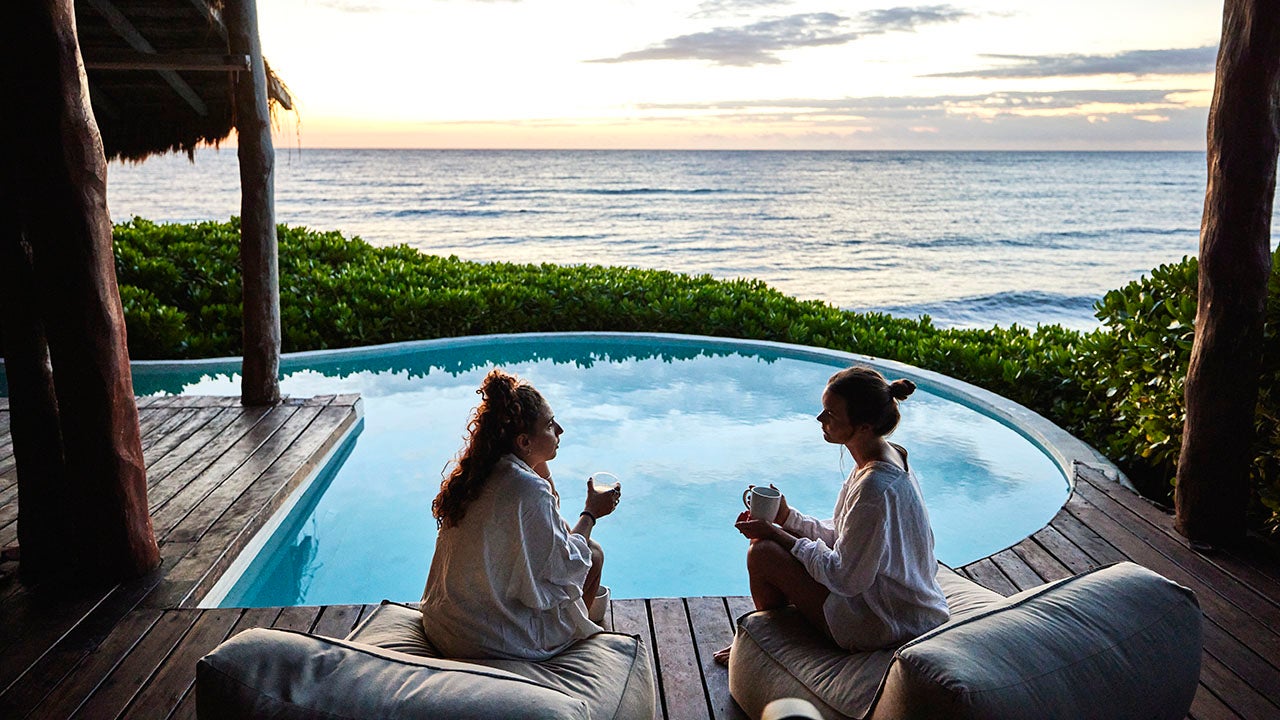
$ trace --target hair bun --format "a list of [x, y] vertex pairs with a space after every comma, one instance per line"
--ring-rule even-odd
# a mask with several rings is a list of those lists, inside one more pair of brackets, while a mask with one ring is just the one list
[[915, 383], [907, 379], [898, 379], [889, 384], [889, 394], [896, 400], [903, 400], [910, 396], [916, 389]]

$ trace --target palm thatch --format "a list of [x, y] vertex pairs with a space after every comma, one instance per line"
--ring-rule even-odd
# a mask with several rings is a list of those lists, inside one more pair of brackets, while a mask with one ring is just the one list
[[[75, 0], [77, 29], [94, 112], [108, 159], [142, 160], [149, 155], [180, 151], [190, 154], [201, 144], [217, 145], [229, 135], [235, 124], [234, 84], [239, 73], [248, 71], [248, 57], [230, 55], [227, 32], [221, 16], [222, 0]], [[293, 109], [287, 87], [267, 68], [271, 108]]]

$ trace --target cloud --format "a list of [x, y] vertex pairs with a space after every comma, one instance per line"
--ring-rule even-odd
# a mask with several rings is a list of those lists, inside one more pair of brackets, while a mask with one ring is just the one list
[[788, 5], [792, 4], [795, 0], [702, 0], [697, 9], [690, 17], [695, 18], [705, 18], [741, 15], [760, 8]]
[[919, 118], [938, 113], [980, 109], [996, 113], [1022, 113], [1076, 109], [1092, 106], [1127, 107], [1148, 109], [1153, 106], [1188, 107], [1188, 102], [1175, 96], [1197, 92], [1192, 90], [1162, 89], [1099, 89], [1050, 92], [998, 92], [970, 95], [948, 95], [913, 97], [875, 97], [820, 99], [766, 99], [639, 105], [640, 110], [705, 112], [710, 111], [766, 111], [796, 116], [816, 117], [830, 115], [890, 118]]
[[1000, 66], [981, 69], [931, 74], [925, 77], [1006, 78], [1035, 78], [1119, 74], [1142, 75], [1188, 75], [1214, 72], [1218, 46], [1204, 46], [1195, 48], [1148, 50], [1137, 50], [1107, 55], [1093, 55], [1075, 54], [1037, 56], [1021, 55], [986, 54], [981, 57], [1012, 63]]
[[[949, 5], [936, 5], [910, 8], [902, 7], [864, 12], [854, 19], [832, 13], [808, 13], [764, 19], [742, 27], [719, 27], [706, 31], [673, 37], [646, 49], [628, 52], [615, 57], [587, 60], [593, 63], [618, 63], [651, 60], [703, 60], [726, 66], [772, 65], [782, 63], [775, 53], [798, 48], [843, 45], [866, 36], [895, 32], [912, 32], [924, 25], [954, 22], [973, 15]], [[738, 8], [754, 2], [763, 4], [764, 0], [736, 0]], [[735, 0], [712, 0], [728, 7]]]
[[765, 20], [739, 28], [723, 27], [668, 39], [656, 46], [643, 50], [628, 52], [616, 57], [591, 60], [586, 62], [615, 63], [651, 60], [699, 59], [730, 66], [748, 66], [764, 64], [777, 64], [781, 62], [774, 53], [795, 48], [845, 44], [860, 37], [859, 33], [849, 31], [845, 28], [846, 18], [830, 13], [812, 13]]
[[861, 19], [868, 28], [874, 28], [876, 32], [914, 32], [917, 27], [930, 24], [940, 24], [952, 22], [975, 16], [971, 13], [948, 5], [935, 5], [916, 7], [900, 7], [862, 12]]

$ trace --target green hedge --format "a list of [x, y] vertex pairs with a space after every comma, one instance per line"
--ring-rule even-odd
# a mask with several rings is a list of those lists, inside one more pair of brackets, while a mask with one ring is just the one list
[[[424, 254], [406, 246], [379, 248], [341, 234], [280, 225], [279, 238], [283, 347], [286, 352], [476, 334], [545, 331], [639, 331], [684, 333], [771, 340], [839, 349], [905, 362], [969, 381], [1031, 407], [1105, 452], [1150, 495], [1166, 501], [1176, 462], [1182, 422], [1182, 384], [1188, 360], [1195, 307], [1195, 259], [1155, 269], [1150, 276], [1107, 294], [1097, 307], [1104, 329], [1084, 334], [1057, 326], [940, 330], [928, 320], [844, 311], [828, 304], [791, 298], [757, 280], [724, 281], [663, 271], [585, 265], [569, 266], [469, 262]], [[168, 226], [138, 219], [115, 227], [117, 268], [133, 358], [188, 358], [240, 355], [240, 277], [237, 218], [230, 221]], [[1274, 334], [1269, 331], [1255, 468], [1257, 522], [1274, 531], [1280, 512], [1280, 427], [1272, 398], [1280, 398], [1275, 381], [1280, 355]], [[1271, 317], [1280, 322], [1280, 304], [1272, 292]]]

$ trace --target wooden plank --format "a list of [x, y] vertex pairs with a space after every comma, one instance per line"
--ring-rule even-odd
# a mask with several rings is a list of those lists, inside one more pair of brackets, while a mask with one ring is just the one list
[[198, 720], [196, 709], [196, 696], [195, 692], [188, 692], [182, 699], [178, 705], [168, 717], [167, 720]]
[[148, 486], [154, 486], [176, 467], [205, 445], [239, 414], [238, 409], [204, 408], [186, 408], [179, 412], [190, 414], [187, 421], [153, 445], [147, 456]]
[[1202, 683], [1198, 685], [1188, 717], [1194, 720], [1239, 720], [1240, 716], [1233, 711], [1226, 705]]
[[[211, 464], [171, 497], [164, 501], [152, 500], [152, 519], [157, 537], [179, 541], [198, 539], [199, 534], [169, 538], [170, 532], [184, 520], [192, 510], [201, 504], [230, 478], [240, 473], [241, 483], [248, 483], [243, 479], [247, 474], [256, 477], [260, 464], [277, 456], [281, 450], [279, 446], [283, 438], [277, 438], [276, 433], [295, 413], [296, 408], [271, 408], [265, 417], [251, 427]], [[247, 470], [243, 469], [247, 463], [253, 463]], [[266, 445], [276, 438], [273, 445]], [[233, 488], [243, 487], [233, 484]]]
[[[130, 614], [116, 626], [103, 642], [62, 682], [37, 705], [30, 717], [39, 718], [68, 718], [92, 694], [102, 681], [143, 638], [161, 618], [162, 611], [145, 609]], [[6, 713], [6, 717], [15, 717]]]
[[1124, 506], [1114, 502], [1109, 496], [1091, 486], [1080, 495], [1096, 508], [1129, 530], [1137, 537], [1210, 585], [1219, 593], [1263, 624], [1273, 628], [1280, 628], [1280, 605], [1199, 553], [1193, 552], [1182, 543], [1142, 520]]
[[[199, 540], [219, 518], [223, 517], [238, 498], [296, 445], [309, 439], [304, 433], [320, 413], [321, 408], [298, 408], [237, 467], [235, 471], [214, 487], [177, 523], [170, 525], [169, 537], [178, 541], [188, 541]], [[280, 407], [277, 412], [285, 412]]]
[[663, 681], [663, 698], [667, 716], [684, 720], [696, 720], [710, 717], [706, 692], [702, 680], [699, 663], [691, 634], [688, 617], [682, 600], [675, 598], [658, 598], [650, 601], [650, 606], [656, 645], [655, 649]]
[[1029, 538], [1012, 548], [1013, 552], [1045, 582], [1050, 582], [1074, 575], [1069, 569], [1050, 554], [1033, 539]]
[[283, 608], [272, 627], [279, 629], [292, 630], [305, 633], [310, 631], [317, 620], [322, 608], [318, 606], [295, 606]]
[[16, 593], [5, 605], [5, 613], [0, 619], [0, 679], [0, 689], [7, 689], [15, 681], [51, 647], [105, 599], [110, 593], [112, 587], [104, 587], [96, 592], [86, 592], [80, 597], [44, 597], [28, 589]]
[[[206, 451], [205, 458], [212, 453], [206, 450], [246, 413], [242, 408], [203, 408], [197, 411], [197, 421], [203, 420], [203, 423], [187, 436], [172, 444], [169, 452], [148, 467], [148, 482], [149, 488], [161, 483], [175, 470], [191, 460], [201, 451]], [[253, 413], [248, 421], [242, 424], [247, 428], [251, 427], [258, 416]]]
[[1274, 665], [1276, 658], [1261, 658], [1253, 651], [1243, 645], [1239, 639], [1232, 635], [1232, 631], [1229, 627], [1225, 629], [1217, 622], [1203, 622], [1205, 653], [1211, 655], [1253, 688], [1280, 688], [1280, 671]]
[[149, 414], [147, 424], [140, 421], [139, 425], [143, 440], [144, 458], [149, 463], [164, 452], [167, 448], [152, 449], [157, 445], [164, 443], [170, 446], [179, 442], [197, 428], [187, 427], [199, 410], [195, 408], [175, 408], [173, 409], [164, 409], [158, 412]]
[[182, 610], [197, 617], [195, 623], [166, 659], [149, 682], [126, 709], [124, 714], [131, 718], [166, 718], [194, 685], [197, 661], [224, 640], [241, 614], [241, 609]]
[[71, 717], [88, 719], [115, 718], [124, 710], [194, 624], [199, 614], [183, 610], [165, 610], [160, 619], [109, 674]]
[[[1107, 539], [1102, 538], [1094, 529], [1081, 522], [1069, 513], [1059, 513], [1053, 522], [1053, 526], [1078, 547], [1100, 564], [1107, 564], [1124, 561], [1128, 559], [1124, 553], [1119, 550]], [[1068, 502], [1069, 507], [1073, 501], [1079, 501], [1082, 496], [1077, 491]]]
[[1050, 525], [1036, 533], [1032, 536], [1039, 545], [1055, 559], [1070, 570], [1072, 575], [1081, 573], [1097, 567], [1101, 564], [1087, 555], [1053, 526], [1066, 511], [1060, 511]]
[[963, 567], [977, 583], [1004, 596], [1008, 596], [1016, 593], [1018, 589], [1000, 570], [991, 559], [987, 558]]
[[[191, 597], [199, 597], [209, 590], [217, 579], [292, 491], [317, 470], [321, 460], [355, 426], [357, 419], [351, 408], [322, 408], [304, 407], [290, 420], [302, 425], [307, 416], [319, 411], [314, 422], [300, 438], [294, 428], [284, 428], [270, 442], [274, 445], [278, 440], [284, 452], [235, 498], [232, 493], [240, 482], [227, 481], [209, 496], [221, 495], [235, 500], [211, 524], [194, 552], [188, 556], [190, 562], [180, 575], [176, 569], [170, 576], [196, 580]], [[209, 515], [219, 510], [215, 504], [206, 506], [207, 514], [194, 512], [170, 535], [180, 537], [200, 530]], [[251, 467], [246, 463], [241, 470]]]
[[1117, 544], [1132, 560], [1195, 592], [1206, 617], [1226, 628], [1243, 643], [1263, 658], [1280, 658], [1280, 640], [1272, 629], [1265, 626], [1224, 599], [1215, 589], [1160, 553], [1076, 494], [1068, 507], [1078, 519], [1094, 528]]
[[340, 639], [346, 638], [352, 631], [361, 614], [361, 605], [336, 605], [334, 606], [325, 606], [322, 610], [312, 632], [318, 635]]
[[650, 658], [650, 666], [654, 671], [657, 682], [655, 697], [655, 718], [662, 719], [667, 717], [663, 707], [662, 694], [663, 677], [654, 652], [655, 642], [653, 636], [647, 601], [640, 599], [627, 599], [625, 600], [615, 600], [611, 602], [615, 631], [640, 637]]
[[697, 655], [712, 715], [717, 720], [745, 720], [746, 716], [736, 705], [729, 693], [727, 668], [715, 663], [713, 657], [715, 652], [730, 645], [733, 640], [735, 628], [724, 597], [693, 597], [686, 600]]
[[[247, 629], [257, 627], [270, 627], [280, 612], [280, 608], [248, 608], [243, 611], [239, 619], [227, 635], [228, 639]], [[193, 687], [188, 689], [169, 716], [170, 720], [196, 720], [196, 696]]]
[[1207, 686], [1235, 712], [1245, 718], [1280, 718], [1280, 708], [1270, 700], [1258, 689], [1251, 687], [1209, 654], [1204, 654], [1202, 661], [1200, 681]]
[[[153, 523], [158, 537], [163, 539], [166, 530], [219, 483], [230, 475], [288, 419], [294, 410], [274, 408], [254, 408], [247, 410], [219, 436], [167, 475], [163, 481], [149, 487], [148, 493]], [[165, 514], [175, 517], [166, 525]], [[177, 507], [171, 510], [167, 506], [177, 503]]]
[[1044, 580], [1018, 555], [1010, 548], [994, 555], [989, 558], [1012, 583], [1018, 591], [1029, 589], [1044, 584]]
[[[173, 566], [173, 561], [162, 557], [162, 565], [138, 580], [116, 586], [105, 598], [82, 617], [73, 614], [60, 619], [73, 622], [68, 631], [50, 642], [48, 637], [34, 636], [25, 649], [6, 651], [6, 662], [12, 658], [19, 663], [33, 651], [43, 652], [5, 691], [15, 705], [31, 707], [39, 703], [58, 682], [100, 644], [120, 621], [136, 608], [141, 600], [161, 579], [166, 571]], [[49, 627], [60, 633], [65, 623], [49, 623]], [[36, 634], [44, 626], [39, 626], [30, 630]]]

